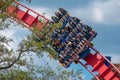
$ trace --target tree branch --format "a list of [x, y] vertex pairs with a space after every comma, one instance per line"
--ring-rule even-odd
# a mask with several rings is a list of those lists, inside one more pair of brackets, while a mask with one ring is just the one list
[[23, 50], [25, 51], [21, 51], [18, 56], [16, 60], [15, 60], [9, 65], [4, 67], [0, 67], [0, 70], [7, 69], [13, 66], [20, 58], [22, 53], [26, 52], [28, 50]]

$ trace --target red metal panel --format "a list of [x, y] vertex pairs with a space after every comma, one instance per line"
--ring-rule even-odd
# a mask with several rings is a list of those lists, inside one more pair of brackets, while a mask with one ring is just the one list
[[108, 67], [107, 67], [103, 62], [100, 66], [96, 67], [95, 71], [98, 71], [100, 75], [104, 73], [103, 72], [107, 70]]
[[93, 71], [92, 69], [93, 72], [98, 70], [98, 68], [100, 68], [103, 64], [104, 66], [103, 62], [104, 63], [103, 61], [98, 61], [93, 67]]
[[7, 13], [10, 14], [14, 12], [16, 8], [13, 6], [9, 6], [7, 10]]
[[80, 64], [86, 68], [86, 70], [87, 70], [97, 79], [95, 80], [99, 80], [99, 78], [90, 70], [80, 61], [79, 62]]
[[108, 73], [104, 75], [104, 79], [106, 80], [110, 80], [111, 78], [114, 74], [112, 71], [109, 71]]
[[118, 80], [120, 79], [116, 77], [117, 73], [117, 71], [114, 71], [114, 73], [111, 77], [110, 80]]
[[[23, 5], [16, 1], [14, 3], [18, 6], [9, 6], [7, 12], [9, 16], [10, 14], [10, 18], [11, 18], [16, 21], [22, 24], [23, 25], [27, 25], [25, 27], [29, 28], [30, 30], [30, 27], [37, 28], [40, 30], [40, 29], [46, 25], [49, 21], [48, 19], [40, 14], [38, 14], [38, 13]], [[40, 21], [38, 21], [38, 17], [39, 17], [44, 20], [46, 20], [44, 22]], [[37, 16], [32, 16], [29, 12], [29, 11], [36, 15]], [[25, 9], [27, 11], [23, 11], [21, 8], [21, 7]], [[13, 13], [14, 11], [15, 15], [10, 13]]]
[[35, 18], [29, 14], [26, 14], [26, 15], [23, 20], [26, 22], [24, 23], [26, 23], [30, 26], [33, 24], [36, 19], [37, 18]]
[[16, 17], [20, 19], [21, 21], [22, 19], [25, 15], [27, 12], [22, 11], [21, 9], [17, 8], [16, 11]]
[[[112, 63], [99, 53], [96, 49], [92, 48], [96, 53], [94, 54], [88, 54], [84, 59], [86, 62], [85, 66], [84, 64], [81, 63], [83, 62], [78, 62], [81, 64], [93, 75], [93, 77], [94, 75], [97, 80], [120, 80], [119, 76], [118, 76], [120, 72], [119, 72], [117, 68], [115, 68], [115, 67]], [[91, 65], [93, 68], [93, 70], [92, 71], [88, 69], [87, 69], [87, 65]], [[105, 60], [109, 62], [108, 63], [111, 65], [109, 66], [105, 65]], [[94, 71], [96, 71], [100, 74], [96, 75], [94, 74]], [[114, 72], [113, 70], [114, 68]]]
[[93, 69], [94, 72], [94, 68], [95, 69], [103, 63], [103, 60], [98, 60], [100, 61], [96, 62], [96, 64], [92, 65]]
[[[106, 69], [100, 76], [99, 74], [99, 78], [104, 78], [106, 80], [110, 80], [114, 74], [111, 70], [111, 66], [108, 67], [108, 66], [107, 65], [108, 69], [107, 67], [107, 71]], [[110, 75], [112, 76], [109, 76]]]
[[93, 68], [96, 64], [97, 66], [97, 64], [99, 61], [99, 60], [94, 54], [93, 58], [90, 59], [93, 59], [86, 64], [90, 64]]
[[84, 59], [87, 63], [88, 62], [93, 58], [93, 53], [92, 55], [91, 53], [87, 55]]
[[101, 57], [97, 56], [97, 52], [96, 54], [92, 55], [94, 54], [89, 54], [88, 57], [87, 57], [84, 59], [87, 63], [84, 65], [88, 65], [88, 64], [92, 66], [93, 68], [100, 64], [101, 63], [100, 59], [101, 61]]
[[47, 21], [49, 21], [46, 17], [38, 13], [31, 9], [20, 3], [15, 0], [15, 3], [20, 6], [21, 6], [30, 11], [36, 14], [37, 15], [38, 15], [42, 18], [43, 18]]
[[120, 80], [118, 77], [114, 77], [112, 80]]

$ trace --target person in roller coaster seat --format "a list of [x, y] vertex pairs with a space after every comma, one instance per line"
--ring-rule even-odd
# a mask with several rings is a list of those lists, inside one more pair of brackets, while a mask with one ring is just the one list
[[78, 27], [74, 28], [74, 30], [76, 34], [80, 33], [80, 31], [76, 28]]
[[86, 46], [87, 42], [86, 38], [83, 38], [81, 42], [84, 46], [85, 44]]
[[72, 17], [73, 21], [77, 24], [80, 23], [81, 20], [76, 17]]
[[65, 22], [65, 20], [66, 19], [62, 18], [61, 17], [60, 22], [62, 22], [64, 26], [65, 24], [64, 20]]
[[69, 54], [74, 58], [74, 56], [77, 54], [73, 51]]
[[59, 12], [55, 12], [55, 14], [58, 18], [59, 20], [64, 16]]
[[82, 51], [84, 48], [84, 46], [80, 41], [78, 45], [77, 46], [78, 48], [79, 46]]
[[63, 28], [61, 31], [61, 35], [65, 38], [67, 35], [67, 30], [66, 32]]
[[61, 32], [62, 29], [65, 29], [65, 25], [63, 25], [59, 28]]
[[64, 60], [65, 60], [63, 64], [63, 66], [67, 68], [70, 67], [71, 64], [73, 59], [73, 58], [74, 57], [69, 54], [65, 54], [67, 55], [63, 56]]
[[59, 58], [58, 59], [61, 65], [67, 68], [69, 67], [71, 63], [70, 63], [67, 61], [66, 60], [63, 56], [59, 56]]
[[80, 33], [79, 32], [76, 36], [76, 40], [79, 42], [83, 39], [83, 35]]
[[56, 38], [53, 45], [56, 46], [58, 46], [60, 43], [60, 39]]
[[60, 44], [57, 49], [57, 51], [59, 54], [63, 51], [64, 47], [62, 46], [60, 45], [62, 44]]
[[57, 17], [53, 16], [51, 17], [54, 22], [57, 23], [59, 22], [59, 19]]
[[66, 56], [65, 50], [62, 50], [59, 55]]
[[79, 31], [81, 31], [83, 27], [79, 24], [76, 26], [76, 29]]
[[59, 11], [64, 15], [68, 12], [62, 8], [59, 8]]
[[60, 63], [64, 64], [65, 60], [63, 57], [59, 56], [58, 60], [59, 60]]
[[72, 38], [76, 36], [74, 31], [72, 30], [73, 31], [68, 34], [68, 38]]
[[76, 24], [71, 20], [70, 19], [69, 23], [72, 28], [72, 29], [76, 27]]
[[60, 30], [59, 29], [55, 29], [51, 37], [52, 37], [53, 40], [60, 37]]
[[70, 16], [67, 12], [65, 15], [65, 16], [67, 20], [71, 17]]
[[72, 29], [72, 25], [71, 27], [69, 23], [67, 23], [65, 27], [65, 29], [66, 29], [70, 32], [71, 32], [73, 28]]
[[84, 27], [88, 33], [89, 32], [93, 30], [92, 29], [90, 26], [86, 25]]
[[55, 29], [51, 37], [54, 41], [56, 39], [58, 35], [58, 31], [56, 30]]
[[[95, 36], [93, 35], [96, 35], [94, 30], [89, 26], [87, 25], [83, 25], [84, 27], [85, 36], [87, 40], [88, 40], [92, 38], [93, 37], [94, 39]], [[91, 41], [92, 40], [90, 40], [90, 41]]]
[[65, 27], [65, 31], [68, 33], [70, 33], [71, 30], [69, 26], [67, 24]]
[[90, 32], [89, 32], [85, 29], [85, 25], [82, 24], [81, 27], [82, 25], [82, 32], [86, 39], [89, 40], [91, 37], [92, 36]]
[[64, 57], [67, 62], [71, 62], [72, 60], [72, 56], [68, 54]]
[[65, 26], [68, 22], [67, 17], [63, 16], [60, 20], [63, 24]]
[[64, 18], [66, 22], [70, 21], [68, 20], [71, 19], [69, 14], [67, 13], [61, 18]]

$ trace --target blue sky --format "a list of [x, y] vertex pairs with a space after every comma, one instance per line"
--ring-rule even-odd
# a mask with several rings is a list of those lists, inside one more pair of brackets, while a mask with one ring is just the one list
[[[112, 62], [117, 63], [119, 63], [120, 61], [119, 57], [120, 57], [120, 21], [120, 0], [63, 0], [65, 1], [59, 0], [31, 0], [33, 1], [29, 4], [25, 2], [21, 2], [24, 4], [30, 8], [31, 8], [37, 12], [40, 13], [46, 13], [46, 15], [45, 16], [50, 19], [51, 16], [55, 14], [53, 13], [57, 11], [59, 7], [63, 7], [64, 8], [73, 16], [75, 16], [79, 18], [83, 21], [83, 23], [90, 25], [96, 30], [98, 34], [96, 38], [93, 40], [94, 44], [94, 47], [104, 55], [107, 56], [111, 56], [112, 58]], [[16, 43], [18, 43], [21, 39], [25, 38], [27, 34], [31, 34], [30, 33], [27, 29], [25, 29], [18, 27], [12, 27], [11, 30], [7, 31], [6, 32], [8, 33], [1, 32], [2, 34], [7, 35], [7, 36], [15, 39]], [[74, 68], [78, 69], [81, 68], [83, 69], [83, 73], [85, 74], [85, 80], [90, 80], [91, 76], [81, 65], [73, 65], [72, 64], [71, 69]], [[16, 45], [12, 44], [13, 47], [16, 47], [14, 46]]]

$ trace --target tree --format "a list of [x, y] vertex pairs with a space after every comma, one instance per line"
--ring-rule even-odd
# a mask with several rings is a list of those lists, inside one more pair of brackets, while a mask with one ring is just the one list
[[[21, 42], [17, 50], [7, 48], [11, 45], [8, 44], [14, 40], [10, 39], [3, 35], [0, 35], [0, 56], [1, 54], [0, 59], [0, 70], [5, 69], [7, 69], [11, 67], [16, 63], [18, 62], [16, 61], [21, 61], [17, 63], [22, 63], [22, 60], [20, 60], [22, 54], [28, 51], [27, 49], [23, 49], [24, 44], [23, 46], [22, 44], [24, 43]], [[0, 30], [4, 30], [9, 28], [9, 26], [11, 23], [15, 24], [14, 21], [13, 21], [10, 19], [9, 18], [6, 14], [5, 12], [8, 6], [11, 5], [14, 0], [0, 0]], [[30, 2], [32, 0], [26, 0]], [[24, 64], [24, 59], [23, 62]]]
[[44, 66], [36, 66], [36, 68], [31, 67], [30, 66], [28, 70], [23, 70], [13, 67], [15, 68], [8, 71], [0, 72], [0, 79], [3, 80], [82, 80], [81, 70], [73, 71], [75, 70], [66, 70], [59, 66], [56, 68], [55, 69], [55, 70], [52, 68], [47, 64]]
[[[42, 32], [38, 32], [38, 30], [34, 30], [32, 35], [29, 35], [27, 38], [27, 39], [22, 40], [21, 43], [19, 43], [17, 50], [13, 49], [14, 48], [9, 48], [10, 45], [9, 44], [10, 42], [14, 42], [14, 40], [12, 39], [10, 39], [5, 36], [0, 34], [0, 79], [3, 80], [38, 80], [57, 80], [55, 79], [62, 80], [69, 80], [67, 79], [72, 78], [74, 80], [74, 78], [81, 79], [80, 73], [81, 75], [81, 70], [79, 71], [74, 72], [73, 70], [68, 71], [63, 68], [56, 68], [56, 71], [55, 71], [48, 65], [40, 66], [33, 64], [33, 57], [29, 56], [30, 60], [28, 61], [25, 56], [26, 55], [30, 54], [32, 52], [40, 58], [43, 56], [42, 52], [49, 52], [55, 60], [56, 59], [58, 58], [57, 54], [50, 44], [52, 44], [53, 43], [48, 43], [52, 40], [48, 37], [50, 37], [50, 35], [45, 35], [45, 33], [50, 34], [56, 28], [60, 28], [58, 27], [62, 24], [60, 23], [56, 24], [51, 24], [52, 28], [47, 28], [50, 26], [46, 26], [40, 31]], [[2, 30], [9, 29], [9, 25], [12, 23], [15, 24], [5, 13], [6, 10], [9, 5], [11, 5], [14, 0], [0, 0], [0, 30]], [[41, 41], [40, 36], [44, 36], [44, 40], [42, 40]], [[25, 0], [30, 2], [32, 0]], [[20, 67], [23, 66], [24, 66], [24, 69]], [[52, 29], [50, 32], [49, 29]]]
[[[81, 70], [76, 71], [70, 70], [69, 71], [64, 69], [63, 68], [58, 66], [57, 69], [56, 67], [54, 71], [49, 65], [48, 67], [48, 64], [45, 65], [47, 66], [41, 67], [39, 67], [40, 69], [36, 71], [40, 73], [40, 80], [82, 80], [81, 75]], [[47, 76], [46, 77], [46, 75], [47, 75]]]

